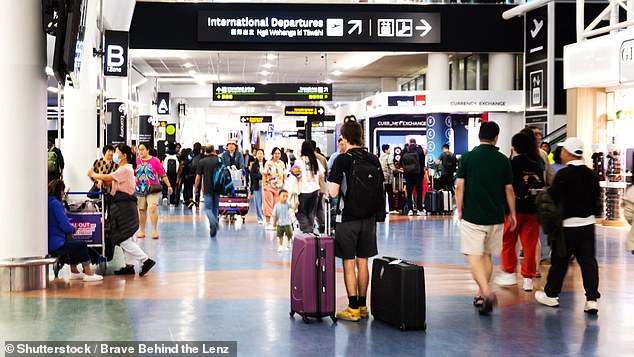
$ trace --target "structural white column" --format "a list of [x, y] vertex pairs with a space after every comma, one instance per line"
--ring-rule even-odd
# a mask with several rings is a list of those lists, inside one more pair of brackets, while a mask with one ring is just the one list
[[[0, 176], [0, 260], [15, 258], [42, 257], [47, 254], [47, 128], [46, 117], [47, 95], [47, 81], [45, 73], [46, 57], [45, 35], [42, 28], [41, 1], [12, 1], [7, 3], [8, 7], [0, 11], [0, 80], [0, 106], [3, 112], [0, 116], [0, 126], [4, 134], [0, 142], [0, 150], [3, 154], [3, 167], [11, 172]], [[19, 148], [28, 148], [25, 152]], [[23, 151], [26, 156], [17, 152]]]
[[82, 65], [80, 74], [79, 88], [65, 87], [65, 110], [63, 152], [65, 163], [64, 178], [67, 188], [73, 191], [87, 191], [93, 185], [87, 176], [88, 170], [100, 153], [97, 140], [97, 86], [100, 70], [100, 58], [93, 57], [92, 49], [98, 47], [100, 37], [97, 27], [97, 0], [89, 0], [87, 8], [86, 28], [82, 58]]
[[381, 92], [393, 92], [398, 91], [397, 80], [394, 78], [381, 78]]
[[426, 85], [426, 90], [449, 90], [449, 59], [448, 54], [442, 53], [432, 53], [428, 55], [428, 65], [426, 77], [427, 82]]
[[489, 81], [488, 90], [514, 90], [514, 84], [515, 58], [513, 54], [503, 53], [490, 53], [489, 58], [488, 77]]

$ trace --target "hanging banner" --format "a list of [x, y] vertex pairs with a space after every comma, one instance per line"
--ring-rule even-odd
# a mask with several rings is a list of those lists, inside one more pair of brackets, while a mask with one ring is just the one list
[[120, 102], [111, 102], [106, 104], [106, 111], [111, 113], [112, 118], [111, 123], [107, 125], [106, 138], [106, 143], [111, 145], [126, 144], [127, 127], [127, 123], [126, 108], [125, 104]]
[[139, 118], [139, 130], [138, 143], [148, 143], [152, 147], [154, 147], [154, 120], [155, 120], [152, 116], [148, 115], [140, 115]]
[[442, 146], [450, 142], [452, 118], [450, 114], [446, 113], [433, 113], [427, 115], [426, 123], [427, 129], [427, 147], [428, 153], [426, 158], [427, 164], [431, 163], [435, 163], [442, 152]]

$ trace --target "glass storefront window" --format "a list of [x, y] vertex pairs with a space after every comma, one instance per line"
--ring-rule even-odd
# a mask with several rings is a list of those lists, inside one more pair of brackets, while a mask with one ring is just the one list
[[478, 76], [477, 69], [477, 62], [478, 60], [477, 55], [471, 55], [464, 59], [465, 65], [465, 73], [466, 77], [465, 90], [477, 90], [477, 79], [478, 81], [477, 74]]
[[480, 56], [480, 90], [488, 90], [488, 72], [489, 70], [488, 55], [482, 54]]

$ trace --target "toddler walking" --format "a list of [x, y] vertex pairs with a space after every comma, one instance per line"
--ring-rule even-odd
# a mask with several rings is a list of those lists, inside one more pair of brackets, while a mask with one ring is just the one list
[[[279, 202], [274, 207], [273, 212], [273, 226], [276, 227], [277, 236], [279, 240], [278, 253], [290, 249], [290, 242], [293, 234], [292, 223], [290, 217], [290, 205], [288, 202], [289, 192], [283, 189], [279, 193]], [[284, 237], [286, 234], [286, 246], [285, 244]]]

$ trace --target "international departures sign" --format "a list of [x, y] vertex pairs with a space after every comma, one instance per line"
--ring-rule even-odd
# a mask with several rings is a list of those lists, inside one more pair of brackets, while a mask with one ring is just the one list
[[199, 10], [198, 15], [198, 41], [209, 42], [289, 42], [306, 41], [328, 43], [347, 43], [351, 42], [372, 43], [440, 43], [440, 13], [407, 13], [389, 12], [385, 13], [357, 12], [348, 12], [334, 13], [326, 11], [292, 11], [281, 13], [269, 11], [246, 12], [229, 10], [219, 11]]
[[216, 101], [311, 101], [317, 100], [332, 101], [332, 85], [323, 83], [309, 84], [296, 84], [283, 83], [273, 84], [245, 83], [213, 83], [213, 100]]

